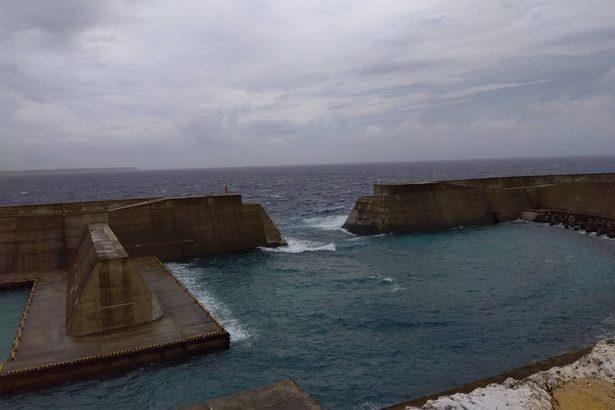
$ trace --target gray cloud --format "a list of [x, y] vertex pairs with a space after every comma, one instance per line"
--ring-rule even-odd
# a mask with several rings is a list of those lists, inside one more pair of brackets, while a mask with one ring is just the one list
[[65, 0], [57, 2], [34, 1], [30, 2], [17, 2], [5, 0], [0, 3], [1, 7], [1, 15], [6, 29], [14, 35], [22, 31], [39, 30], [49, 34], [68, 34], [77, 32], [98, 24], [108, 15], [107, 2], [84, 2], [77, 0]]
[[141, 2], [136, 0], [95, 2], [67, 0], [20, 2], [0, 1], [0, 169], [17, 169], [96, 166], [184, 167], [561, 155], [615, 154], [615, 4], [610, 0], [591, 0], [581, 4], [573, 0], [474, 1], [413, 2], [388, 0], [376, 3], [365, 1], [209, 1], [193, 0]]

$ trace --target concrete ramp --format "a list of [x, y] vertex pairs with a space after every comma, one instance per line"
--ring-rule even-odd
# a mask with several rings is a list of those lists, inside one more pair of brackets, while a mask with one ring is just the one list
[[157, 299], [138, 272], [135, 265], [107, 224], [101, 223], [88, 225], [69, 266], [66, 304], [66, 331], [69, 336], [82, 336], [131, 326], [156, 320], [163, 314]]

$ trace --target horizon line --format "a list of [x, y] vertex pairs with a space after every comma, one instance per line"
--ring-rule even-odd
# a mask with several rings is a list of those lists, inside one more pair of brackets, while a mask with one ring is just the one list
[[187, 167], [151, 168], [143, 168], [135, 166], [89, 167], [51, 168], [25, 169], [0, 169], [0, 174], [13, 173], [58, 172], [75, 172], [82, 171], [86, 172], [107, 171], [121, 171], [125, 170], [136, 171], [168, 171], [177, 170], [228, 169], [255, 168], [307, 167], [316, 166], [362, 165], [396, 164], [438, 162], [491, 161], [514, 160], [566, 159], [579, 158], [602, 158], [615, 157], [615, 154], [608, 154], [604, 155], [577, 155], [555, 156], [512, 157], [467, 158], [451, 159], [402, 160], [386, 161], [346, 162], [332, 163], [328, 162], [318, 163], [284, 164], [246, 165]]

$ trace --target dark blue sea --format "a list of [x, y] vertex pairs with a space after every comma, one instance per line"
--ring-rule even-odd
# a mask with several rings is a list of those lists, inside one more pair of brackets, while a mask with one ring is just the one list
[[[486, 227], [461, 227], [437, 233], [359, 237], [340, 229], [356, 198], [372, 193], [372, 183], [540, 174], [615, 172], [615, 157], [589, 157], [281, 167], [69, 173], [37, 173], [0, 175], [0, 205], [8, 205], [120, 198], [221, 193], [227, 185], [229, 190], [242, 193], [245, 201], [262, 203], [289, 243], [289, 247], [183, 261], [167, 265], [221, 321], [231, 333], [230, 350], [168, 363], [148, 365], [119, 375], [63, 385], [0, 399], [0, 408], [173, 408], [292, 377], [328, 409], [373, 409], [462, 384], [589, 344], [615, 332], [615, 241], [548, 225], [513, 222]], [[0, 296], [0, 349], [7, 355], [27, 292]]]

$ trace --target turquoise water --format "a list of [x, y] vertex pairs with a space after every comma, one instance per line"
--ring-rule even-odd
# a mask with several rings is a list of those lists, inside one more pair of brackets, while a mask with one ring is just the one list
[[357, 237], [337, 228], [334, 223], [344, 218], [326, 215], [320, 219], [307, 219], [305, 223], [320, 232], [318, 244], [300, 240], [283, 252], [262, 251], [217, 257], [167, 265], [227, 327], [232, 336], [231, 350], [167, 364], [151, 365], [119, 376], [65, 385], [4, 399], [4, 406], [42, 408], [53, 402], [55, 406], [101, 408], [170, 408], [292, 377], [327, 408], [375, 408], [464, 383], [591, 343], [615, 331], [615, 241], [549, 226], [517, 222], [479, 228], [461, 228], [438, 233], [395, 236]]
[[[371, 194], [373, 181], [399, 182], [514, 175], [590, 172], [615, 172], [615, 157], [557, 158], [249, 168], [50, 174], [40, 173], [0, 176], [0, 205], [146, 196], [223, 192], [224, 186], [243, 195], [244, 201], [261, 203], [291, 245], [276, 252], [263, 250], [169, 264], [171, 268], [226, 326], [233, 337], [229, 351], [147, 366], [124, 373], [82, 382], [70, 382], [29, 393], [0, 399], [0, 408], [153, 408], [168, 409], [292, 377], [328, 409], [374, 408], [435, 392], [595, 342], [615, 331], [615, 241], [544, 225], [511, 223], [479, 228], [462, 228], [436, 233], [392, 236], [356, 237], [340, 229], [357, 197]], [[23, 308], [23, 300], [8, 304], [19, 312], [7, 331], [13, 336]]]
[[29, 296], [30, 288], [20, 288], [9, 290], [0, 290], [0, 360], [6, 362], [12, 346], [23, 312], [24, 308]]

